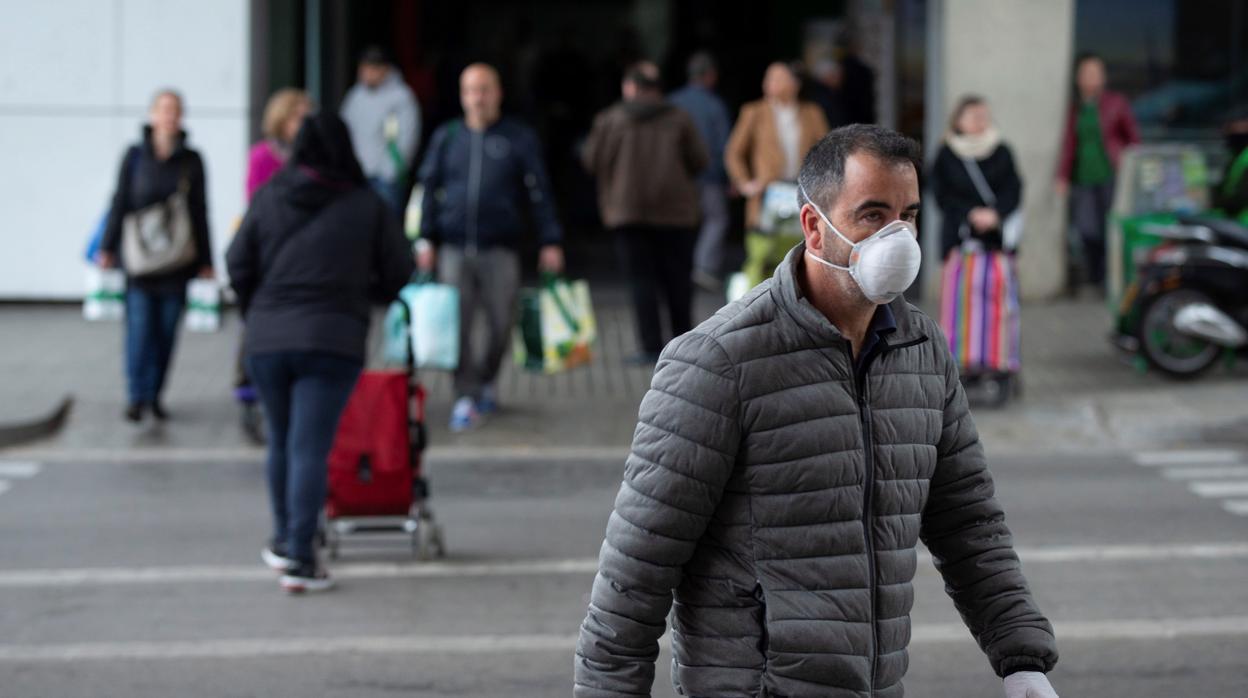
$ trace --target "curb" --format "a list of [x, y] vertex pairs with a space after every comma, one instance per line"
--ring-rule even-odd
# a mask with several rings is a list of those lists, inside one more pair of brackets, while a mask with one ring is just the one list
[[60, 430], [66, 421], [72, 409], [74, 400], [72, 395], [68, 395], [62, 399], [59, 406], [46, 415], [27, 422], [0, 424], [0, 447], [9, 447], [49, 436]]

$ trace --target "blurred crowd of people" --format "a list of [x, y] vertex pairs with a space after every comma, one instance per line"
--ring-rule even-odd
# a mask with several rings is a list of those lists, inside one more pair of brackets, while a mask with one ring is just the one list
[[[240, 403], [262, 402], [267, 419], [274, 535], [265, 557], [308, 588], [324, 578], [310, 554], [315, 515], [324, 496], [324, 464], [334, 425], [364, 361], [364, 344], [373, 304], [390, 300], [416, 272], [457, 287], [460, 300], [460, 357], [455, 376], [451, 430], [470, 431], [499, 406], [497, 378], [510, 344], [523, 272], [520, 251], [532, 232], [538, 244], [540, 273], [564, 274], [564, 230], [536, 130], [504, 112], [502, 80], [490, 64], [473, 63], [460, 74], [461, 116], [438, 125], [422, 149], [420, 104], [383, 51], [371, 47], [360, 56], [357, 84], [345, 95], [339, 115], [319, 111], [305, 92], [290, 87], [274, 93], [263, 112], [262, 138], [249, 153], [245, 192], [250, 205], [225, 257], [246, 323], [235, 390]], [[796, 179], [808, 152], [833, 128], [875, 120], [874, 75], [853, 53], [804, 68], [783, 61], [770, 64], [762, 75], [761, 97], [742, 106], [735, 119], [716, 91], [719, 73], [715, 56], [700, 51], [689, 58], [685, 85], [666, 95], [657, 65], [642, 61], [624, 71], [618, 102], [599, 113], [577, 154], [595, 182], [600, 220], [616, 238], [637, 324], [638, 365], [652, 365], [668, 341], [692, 329], [695, 287], [722, 292], [727, 271], [732, 198], [745, 199], [744, 277], [759, 284], [802, 239], [801, 231], [775, 222], [797, 204]], [[98, 256], [103, 267], [119, 267], [127, 273], [125, 367], [128, 385], [125, 419], [168, 418], [162, 397], [190, 278], [213, 278], [204, 165], [182, 125], [185, 102], [175, 90], [161, 90], [154, 99], [140, 139], [124, 153]], [[1001, 273], [1009, 274], [1019, 242], [1024, 184], [1004, 134], [996, 129], [987, 99], [970, 94], [956, 103], [939, 153], [924, 176], [941, 212], [940, 262], [964, 264], [967, 248], [1005, 255]], [[1056, 165], [1058, 191], [1070, 196], [1073, 225], [1083, 243], [1089, 282], [1104, 283], [1106, 222], [1121, 152], [1140, 139], [1126, 97], [1108, 89], [1104, 62], [1089, 54], [1076, 60], [1073, 96]], [[181, 235], [171, 262], [139, 272], [128, 227], [141, 224], [143, 212], [166, 202]], [[408, 241], [400, 224], [413, 188], [420, 193], [419, 238]], [[485, 317], [486, 335], [474, 334], [478, 314]], [[1244, 127], [1232, 145], [1244, 150]]]

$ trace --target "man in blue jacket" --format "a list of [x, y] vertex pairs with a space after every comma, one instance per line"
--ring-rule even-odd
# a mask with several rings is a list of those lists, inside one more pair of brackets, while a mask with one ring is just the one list
[[733, 125], [727, 108], [714, 91], [718, 78], [717, 66], [713, 57], [708, 52], [697, 52], [689, 60], [687, 68], [688, 84], [670, 95], [668, 101], [689, 114], [703, 140], [710, 158], [710, 164], [701, 174], [698, 179], [703, 218], [695, 250], [693, 280], [706, 290], [715, 291], [719, 289], [724, 259], [724, 244], [730, 222], [727, 197], [728, 181], [724, 165], [724, 151]]
[[[436, 265], [441, 279], [460, 288], [460, 359], [453, 381], [457, 397], [452, 413], [451, 430], [460, 432], [476, 426], [481, 416], [497, 409], [496, 378], [510, 343], [521, 276], [518, 250], [523, 232], [531, 225], [536, 229], [541, 245], [539, 267], [544, 271], [561, 272], [563, 267], [562, 236], [537, 136], [530, 127], [501, 115], [502, 88], [496, 69], [481, 62], [465, 68], [459, 81], [464, 118], [445, 123], [434, 132], [419, 174], [424, 187], [420, 238], [417, 245], [419, 267], [430, 272]], [[478, 307], [486, 313], [488, 329], [483, 363], [472, 343], [472, 329]]]

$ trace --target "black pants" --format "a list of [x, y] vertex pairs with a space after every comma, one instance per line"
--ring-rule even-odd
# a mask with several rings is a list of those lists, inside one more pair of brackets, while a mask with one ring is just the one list
[[666, 343], [660, 321], [660, 304], [666, 305], [670, 328], [670, 339], [692, 330], [692, 284], [691, 277], [696, 233], [693, 228], [630, 225], [616, 228], [632, 287], [632, 296], [641, 351], [646, 354], [657, 355]]
[[1072, 185], [1071, 190], [1071, 217], [1083, 243], [1085, 272], [1088, 282], [1099, 286], [1104, 283], [1106, 272], [1106, 224], [1112, 204], [1114, 185], [1112, 181], [1104, 184], [1092, 185]]

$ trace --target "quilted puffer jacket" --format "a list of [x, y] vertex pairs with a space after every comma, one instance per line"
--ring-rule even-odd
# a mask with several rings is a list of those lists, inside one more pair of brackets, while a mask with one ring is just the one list
[[897, 325], [857, 381], [848, 341], [804, 298], [795, 276], [804, 248], [799, 245], [766, 283], [666, 348], [644, 399], [624, 477], [609, 523], [575, 660], [575, 695], [584, 698], [650, 695], [660, 635], [672, 610], [673, 682], [682, 696], [735, 697], [900, 698], [903, 694], [918, 539], [930, 550], [955, 605], [998, 674], [1051, 670], [1057, 658], [1052, 627], [1038, 609], [1027, 588], [955, 367], [939, 328], [901, 298], [891, 305]]

